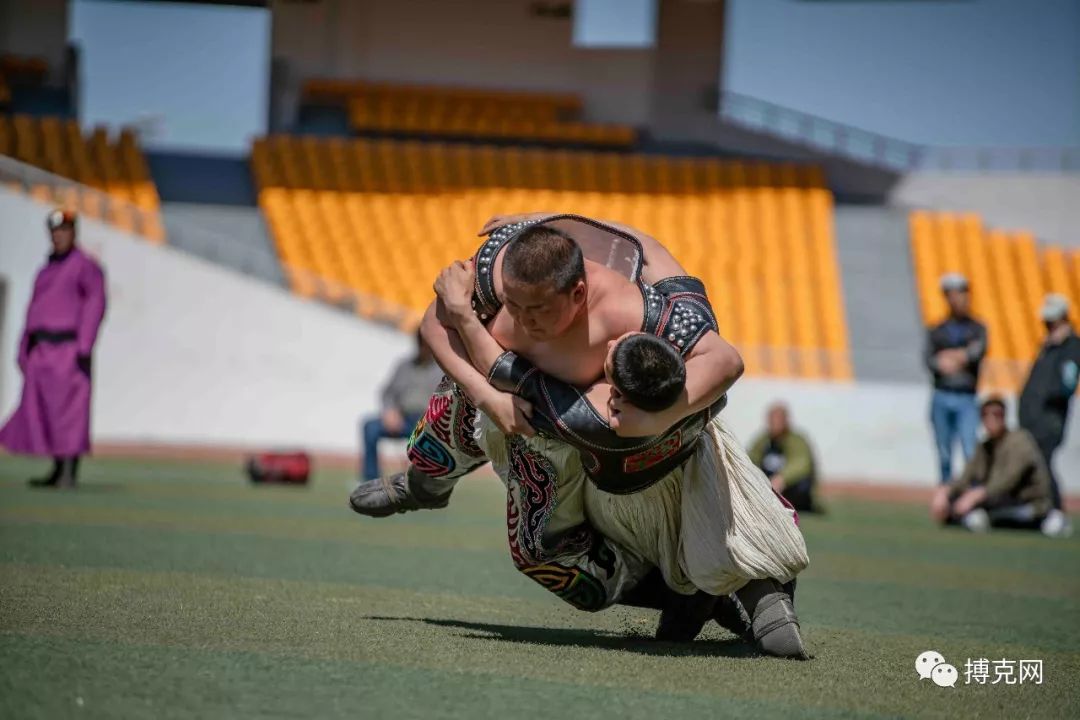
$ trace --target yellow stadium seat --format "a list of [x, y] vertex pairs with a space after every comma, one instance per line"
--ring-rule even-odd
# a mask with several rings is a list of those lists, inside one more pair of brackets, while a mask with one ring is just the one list
[[1038, 348], [1042, 332], [1037, 309], [1045, 292], [1058, 292], [1074, 302], [1080, 301], [1080, 255], [1051, 246], [1039, 247], [1031, 233], [986, 230], [976, 215], [955, 216], [943, 213], [914, 212], [910, 217], [912, 253], [918, 291], [923, 302], [924, 318], [929, 324], [944, 317], [944, 302], [932, 300], [942, 294], [936, 290], [937, 277], [946, 270], [963, 271], [972, 281], [973, 312], [988, 325], [989, 344], [983, 380], [984, 390], [1016, 392]]
[[379, 316], [395, 323], [413, 323], [431, 300], [431, 283], [438, 270], [452, 260], [470, 256], [478, 244], [476, 230], [491, 215], [540, 210], [566, 211], [623, 222], [659, 237], [712, 292], [721, 332], [742, 349], [749, 373], [813, 379], [849, 379], [851, 370], [831, 218], [832, 200], [816, 173], [792, 166], [528, 148], [449, 145], [392, 141], [273, 137], [255, 142], [252, 161], [259, 197], [283, 263], [292, 268], [289, 281], [296, 291], [346, 305], [365, 316]]

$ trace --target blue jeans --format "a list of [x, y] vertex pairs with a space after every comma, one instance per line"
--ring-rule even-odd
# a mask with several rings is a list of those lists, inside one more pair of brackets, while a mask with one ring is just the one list
[[940, 390], [935, 390], [932, 397], [931, 416], [940, 466], [940, 477], [943, 484], [952, 480], [952, 458], [954, 445], [958, 437], [966, 461], [971, 459], [975, 449], [977, 432], [980, 420], [977, 400], [974, 394]]
[[401, 439], [408, 438], [423, 414], [410, 415], [405, 413], [402, 428], [399, 432], [390, 432], [383, 424], [380, 417], [376, 416], [362, 422], [361, 428], [363, 451], [362, 459], [363, 479], [368, 480], [380, 477], [380, 473], [377, 447], [379, 440], [386, 438], [393, 439]]

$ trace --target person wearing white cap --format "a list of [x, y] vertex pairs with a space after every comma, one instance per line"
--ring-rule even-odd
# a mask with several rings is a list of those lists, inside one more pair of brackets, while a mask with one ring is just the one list
[[1020, 396], [1019, 409], [1019, 424], [1034, 437], [1051, 473], [1054, 509], [1061, 511], [1062, 505], [1060, 490], [1053, 468], [1052, 457], [1063, 441], [1069, 410], [1080, 379], [1080, 338], [1075, 333], [1069, 320], [1069, 303], [1063, 295], [1050, 294], [1045, 297], [1041, 310], [1042, 319], [1047, 329], [1047, 336], [1033, 364]]
[[76, 243], [76, 217], [74, 212], [56, 209], [45, 218], [51, 241], [51, 254], [36, 278], [17, 358], [24, 380], [20, 405], [0, 431], [0, 445], [13, 453], [53, 458], [52, 473], [30, 481], [32, 486], [68, 488], [75, 486], [79, 458], [90, 450], [91, 359], [106, 304], [104, 275], [97, 262], [79, 249]]
[[949, 316], [938, 325], [928, 329], [928, 338], [924, 357], [926, 365], [932, 375], [934, 388], [931, 407], [931, 418], [939, 461], [941, 484], [949, 483], [952, 478], [952, 461], [954, 445], [959, 440], [965, 459], [969, 461], [975, 450], [979, 419], [979, 412], [976, 394], [981, 363], [987, 348], [987, 332], [985, 326], [970, 315], [970, 293], [967, 279], [959, 273], [949, 273], [941, 277], [940, 285], [949, 308]]

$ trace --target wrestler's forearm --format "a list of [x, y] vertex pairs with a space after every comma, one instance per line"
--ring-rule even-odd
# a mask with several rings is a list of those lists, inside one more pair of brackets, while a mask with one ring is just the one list
[[487, 376], [494, 364], [505, 351], [476, 316], [471, 313], [453, 318], [454, 326], [461, 341], [467, 350], [475, 369]]
[[743, 373], [744, 367], [741, 357], [736, 349], [721, 338], [718, 334], [711, 332], [700, 340], [694, 352], [686, 361], [686, 380], [684, 392], [673, 406], [663, 413], [673, 424], [692, 414], [702, 411], [717, 402], [730, 389]]
[[480, 403], [485, 394], [493, 390], [487, 381], [486, 375], [477, 370], [472, 363], [467, 349], [456, 331], [445, 326], [438, 318], [437, 301], [428, 308], [421, 323], [420, 334], [431, 350], [435, 359], [446, 375], [458, 385], [475, 403]]

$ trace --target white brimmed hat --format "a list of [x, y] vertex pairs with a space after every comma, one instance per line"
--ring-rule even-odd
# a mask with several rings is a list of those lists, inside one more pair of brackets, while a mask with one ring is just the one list
[[969, 289], [968, 279], [963, 274], [955, 272], [950, 272], [941, 276], [940, 281], [940, 287], [943, 292], [956, 291], [965, 291]]
[[1055, 293], [1045, 295], [1040, 312], [1041, 318], [1046, 322], [1054, 322], [1067, 318], [1069, 310], [1069, 301], [1065, 296]]

